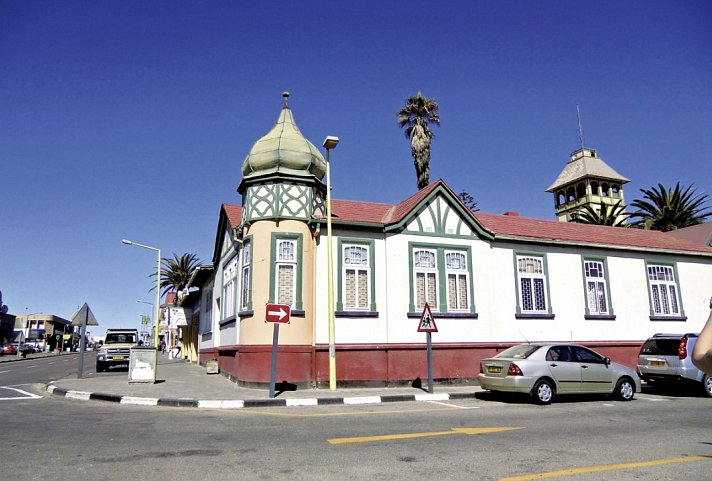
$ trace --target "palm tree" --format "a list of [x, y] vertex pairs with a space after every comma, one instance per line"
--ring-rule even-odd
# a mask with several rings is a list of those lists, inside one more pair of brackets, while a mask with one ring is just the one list
[[[161, 280], [160, 284], [162, 296], [171, 291], [181, 292], [188, 284], [194, 272], [200, 263], [196, 255], [186, 253], [180, 256], [174, 253], [172, 258], [162, 258], [161, 263]], [[157, 273], [153, 273], [150, 277], [155, 277]], [[178, 302], [176, 298], [173, 302]]]
[[618, 227], [627, 227], [626, 219], [630, 215], [625, 212], [625, 206], [620, 201], [612, 205], [605, 204], [601, 201], [598, 209], [597, 209], [588, 204], [582, 206], [572, 219], [572, 221], [577, 223], [598, 225]]
[[439, 106], [434, 99], [425, 97], [421, 91], [416, 95], [408, 98], [405, 105], [398, 113], [398, 121], [399, 127], [406, 127], [405, 134], [411, 143], [411, 152], [414, 162], [417, 178], [418, 189], [422, 189], [429, 184], [430, 146], [434, 135], [429, 126], [431, 122], [437, 125], [441, 124], [438, 112]]
[[636, 199], [630, 204], [638, 210], [629, 215], [636, 220], [632, 226], [651, 230], [668, 231], [700, 224], [712, 215], [712, 211], [705, 204], [710, 197], [706, 194], [697, 195], [693, 186], [685, 187], [678, 182], [674, 189], [666, 189], [660, 182], [657, 188], [645, 189], [640, 190], [644, 195], [643, 199]]

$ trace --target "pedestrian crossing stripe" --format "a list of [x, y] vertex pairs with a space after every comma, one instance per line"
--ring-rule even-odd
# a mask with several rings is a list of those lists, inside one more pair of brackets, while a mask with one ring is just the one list
[[418, 332], [438, 332], [429, 304], [426, 302], [420, 320], [419, 326], [418, 328]]

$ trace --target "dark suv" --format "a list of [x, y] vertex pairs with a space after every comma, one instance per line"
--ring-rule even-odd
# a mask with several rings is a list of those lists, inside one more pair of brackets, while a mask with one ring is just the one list
[[687, 381], [701, 383], [706, 394], [712, 397], [712, 376], [706, 375], [692, 364], [691, 353], [699, 335], [692, 333], [680, 334], [665, 334], [659, 333], [645, 341], [638, 355], [637, 371], [641, 379], [651, 386], [664, 382], [672, 382]]

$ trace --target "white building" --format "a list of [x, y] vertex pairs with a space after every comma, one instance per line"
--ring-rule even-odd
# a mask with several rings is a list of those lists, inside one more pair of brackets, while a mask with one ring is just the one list
[[[619, 362], [633, 366], [641, 343], [654, 332], [698, 332], [707, 317], [712, 284], [712, 247], [660, 232], [525, 218], [512, 213], [501, 215], [469, 212], [443, 180], [438, 180], [398, 204], [332, 200], [336, 361], [339, 384], [364, 385], [405, 383], [427, 375], [425, 335], [416, 331], [426, 302], [431, 309], [439, 332], [432, 334], [435, 379], [473, 379], [479, 373], [479, 360], [513, 344], [526, 341], [573, 341], [588, 345]], [[329, 381], [326, 212], [323, 156], [298, 130], [286, 101], [275, 127], [255, 143], [242, 164], [241, 205], [221, 206], [211, 276], [200, 280], [201, 295], [194, 318], [199, 324], [195, 334], [199, 363], [217, 357], [221, 370], [242, 383], [269, 383], [273, 324], [265, 322], [265, 305], [290, 304], [292, 321], [280, 329], [277, 379], [300, 384], [321, 384]], [[580, 203], [595, 183], [585, 175], [571, 180], [584, 185], [583, 195], [568, 199]], [[620, 185], [628, 180], [617, 174], [617, 184], [603, 196], [622, 197]], [[556, 203], [557, 215], [568, 215], [566, 194]], [[563, 183], [550, 191], [560, 197]]]

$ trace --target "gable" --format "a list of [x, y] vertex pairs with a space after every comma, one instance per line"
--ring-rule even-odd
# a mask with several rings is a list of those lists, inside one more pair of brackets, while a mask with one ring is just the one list
[[228, 204], [223, 204], [221, 207], [216, 233], [212, 261], [213, 265], [218, 265], [220, 260], [234, 244], [233, 235], [234, 229], [240, 225], [241, 221], [241, 206]]
[[[386, 231], [402, 231], [414, 234], [444, 236], [467, 237], [492, 239], [493, 235], [483, 227], [472, 214], [443, 182], [439, 180], [427, 191], [422, 191], [394, 208], [402, 211], [395, 217], [392, 224], [386, 226]], [[408, 206], [407, 210], [403, 209], [404, 204]]]

